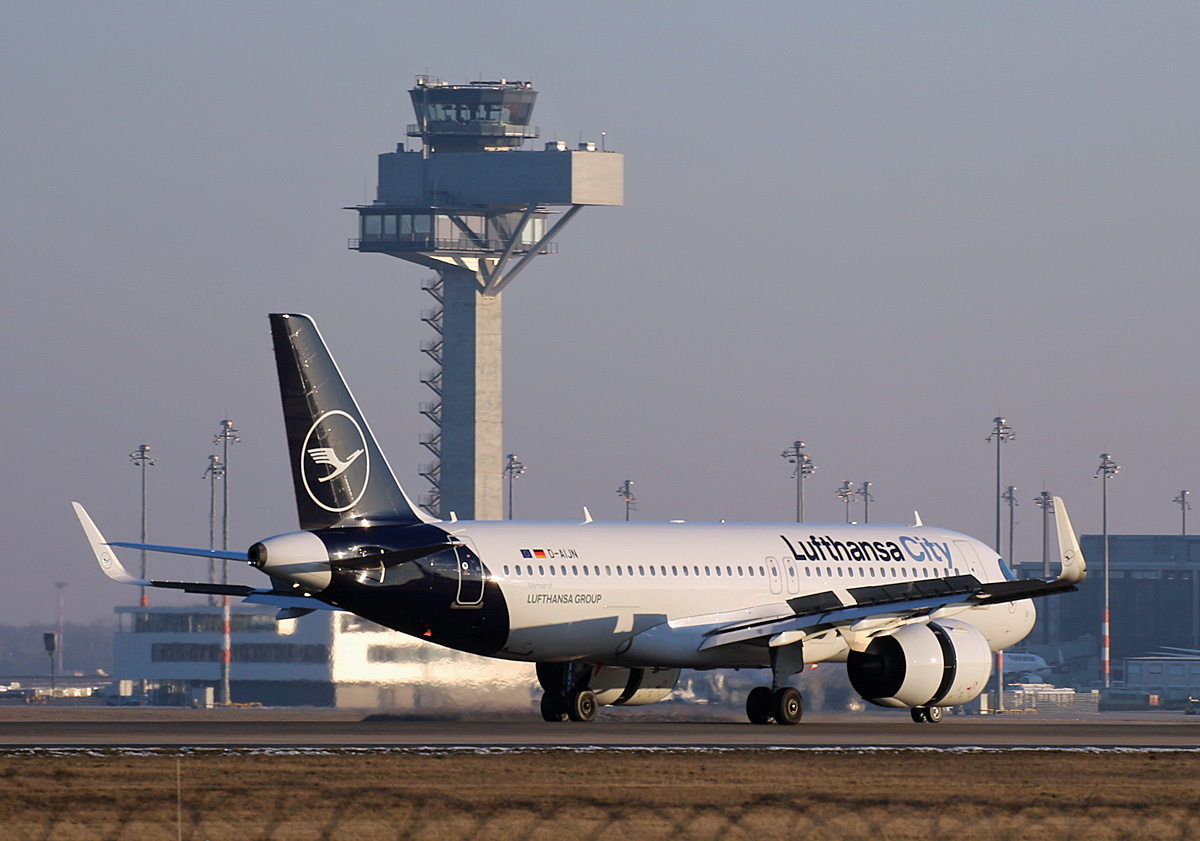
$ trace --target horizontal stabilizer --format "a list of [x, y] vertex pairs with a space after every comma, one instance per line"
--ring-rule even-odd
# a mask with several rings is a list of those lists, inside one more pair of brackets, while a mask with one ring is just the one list
[[294, 593], [277, 591], [267, 588], [257, 588], [249, 585], [147, 580], [138, 578], [129, 573], [117, 557], [113, 547], [118, 546], [189, 555], [194, 555], [244, 561], [248, 560], [246, 553], [225, 552], [145, 544], [108, 543], [81, 504], [74, 502], [72, 504], [99, 565], [107, 577], [118, 582], [138, 586], [178, 590], [191, 593], [240, 597], [249, 602], [268, 604], [284, 607], [303, 607], [307, 609], [322, 609], [325, 605], [315, 600], [303, 600], [296, 597]]
[[246, 551], [213, 550], [197, 548], [150, 544], [145, 544], [126, 542], [114, 542], [107, 543], [108, 546], [134, 549], [173, 554], [214, 558], [219, 559], [246, 562], [250, 561]]

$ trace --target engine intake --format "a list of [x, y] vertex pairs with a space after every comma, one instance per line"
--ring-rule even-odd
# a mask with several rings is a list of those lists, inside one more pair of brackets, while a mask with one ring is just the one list
[[930, 623], [907, 625], [893, 634], [876, 637], [864, 652], [850, 652], [847, 661], [847, 673], [853, 687], [867, 702], [886, 707], [950, 706], [966, 703], [979, 695], [986, 686], [991, 673], [991, 652], [984, 634], [973, 625], [957, 620], [948, 619]]

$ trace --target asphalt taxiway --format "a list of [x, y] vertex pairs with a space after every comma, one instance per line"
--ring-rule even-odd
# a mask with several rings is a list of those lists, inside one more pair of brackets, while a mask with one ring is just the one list
[[1077, 719], [1041, 719], [1031, 716], [948, 716], [941, 724], [915, 724], [906, 716], [869, 715], [807, 716], [798, 726], [760, 725], [730, 721], [665, 721], [603, 716], [593, 723], [546, 723], [534, 716], [460, 719], [376, 716], [359, 713], [321, 711], [227, 710], [24, 710], [0, 715], [0, 749], [45, 748], [187, 748], [191, 747], [274, 748], [660, 748], [970, 748], [1151, 748], [1200, 750], [1200, 718], [1175, 713], [1105, 714]]

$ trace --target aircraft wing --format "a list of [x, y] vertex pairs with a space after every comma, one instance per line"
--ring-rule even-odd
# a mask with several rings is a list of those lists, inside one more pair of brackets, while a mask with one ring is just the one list
[[142, 544], [108, 543], [82, 505], [74, 501], [72, 504], [101, 570], [112, 580], [129, 585], [179, 590], [192, 593], [241, 597], [245, 602], [265, 604], [278, 607], [282, 610], [308, 612], [321, 609], [336, 610], [337, 608], [315, 599], [300, 597], [289, 591], [277, 591], [270, 588], [258, 588], [246, 585], [140, 579], [130, 574], [117, 557], [112, 547], [118, 546], [244, 561], [248, 560], [246, 553], [226, 552]]
[[[699, 646], [701, 651], [729, 644], [765, 640], [772, 646], [783, 645], [826, 630], [840, 629], [849, 637], [887, 632], [910, 622], [928, 621], [938, 611], [942, 617], [978, 605], [1009, 602], [1073, 591], [1086, 576], [1086, 565], [1062, 499], [1054, 497], [1056, 522], [1060, 546], [1061, 573], [1056, 579], [1031, 579], [981, 583], [975, 576], [967, 575], [875, 585], [848, 589], [849, 602], [832, 590], [787, 600], [792, 615], [779, 615], [710, 624]], [[672, 625], [699, 624], [683, 620]]]

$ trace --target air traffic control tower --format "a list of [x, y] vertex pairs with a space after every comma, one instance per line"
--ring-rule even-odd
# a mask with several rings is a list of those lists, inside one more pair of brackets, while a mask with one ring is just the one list
[[530, 121], [537, 94], [529, 82], [503, 80], [455, 85], [420, 75], [410, 93], [418, 122], [408, 126], [407, 136], [421, 139], [421, 149], [410, 152], [402, 142], [396, 151], [380, 155], [377, 196], [373, 204], [351, 208], [359, 213], [359, 237], [349, 244], [353, 250], [394, 256], [435, 270], [438, 277], [423, 284], [438, 304], [421, 316], [438, 334], [421, 346], [438, 367], [421, 375], [436, 397], [420, 407], [437, 428], [421, 440], [436, 460], [420, 469], [433, 488], [421, 503], [433, 514], [448, 518], [452, 511], [461, 519], [501, 519], [503, 515], [502, 308], [501, 293], [536, 256], [556, 252], [555, 237], [583, 206], [623, 204], [623, 155], [598, 150], [593, 143], [548, 142], [541, 151], [520, 149], [540, 134]]

